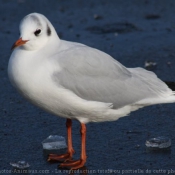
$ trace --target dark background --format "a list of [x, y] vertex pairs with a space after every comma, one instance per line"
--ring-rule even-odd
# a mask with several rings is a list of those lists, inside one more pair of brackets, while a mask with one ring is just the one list
[[[21, 160], [25, 160], [31, 165], [30, 170], [49, 170], [50, 175], [56, 174], [55, 170], [58, 164], [49, 164], [43, 154], [41, 142], [52, 133], [66, 137], [65, 119], [59, 118], [44, 112], [29, 103], [19, 95], [11, 85], [8, 79], [7, 70], [8, 61], [11, 53], [10, 49], [12, 44], [18, 39], [18, 29], [20, 20], [26, 15], [32, 12], [36, 12], [44, 14], [52, 23], [55, 27], [61, 39], [83, 43], [101, 50], [111, 55], [127, 67], [144, 67], [145, 61], [154, 61], [158, 65], [152, 69], [162, 80], [175, 81], [175, 0], [132, 0], [128, 1], [118, 0], [61, 0], [0, 0], [0, 85], [1, 96], [0, 101], [1, 116], [0, 119], [0, 171], [13, 169], [9, 163]], [[88, 157], [86, 165], [88, 170], [95, 170], [97, 174], [104, 174], [97, 170], [121, 170], [118, 174], [122, 174], [122, 170], [136, 170], [141, 169], [144, 173], [124, 173], [127, 174], [147, 174], [145, 170], [149, 169], [152, 174], [167, 174], [169, 169], [175, 170], [175, 117], [174, 104], [165, 104], [144, 108], [114, 122], [96, 123], [91, 123], [87, 125], [87, 153]], [[150, 152], [146, 150], [145, 141], [149, 138], [157, 136], [166, 136], [172, 139], [172, 146], [170, 151], [162, 152]], [[73, 144], [76, 151], [75, 158], [79, 158], [80, 150], [79, 122], [73, 121]], [[157, 172], [154, 170], [165, 170], [166, 173]]]

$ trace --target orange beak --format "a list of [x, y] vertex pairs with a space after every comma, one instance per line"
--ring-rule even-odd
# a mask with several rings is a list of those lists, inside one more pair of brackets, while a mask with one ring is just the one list
[[22, 40], [22, 38], [20, 38], [12, 45], [11, 50], [15, 49], [15, 48], [24, 44], [30, 40]]

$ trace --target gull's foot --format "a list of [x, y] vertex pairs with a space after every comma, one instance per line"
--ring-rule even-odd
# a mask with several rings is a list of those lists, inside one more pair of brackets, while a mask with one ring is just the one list
[[74, 150], [71, 151], [65, 154], [60, 155], [54, 154], [49, 154], [47, 161], [54, 161], [63, 162], [71, 160], [73, 155], [75, 152]]
[[67, 168], [71, 170], [75, 170], [83, 167], [86, 161], [82, 159], [78, 160], [68, 160], [65, 162], [60, 164], [59, 167], [60, 168]]

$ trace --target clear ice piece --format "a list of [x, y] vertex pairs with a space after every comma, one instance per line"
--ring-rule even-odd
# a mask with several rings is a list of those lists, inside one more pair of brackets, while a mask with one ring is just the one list
[[50, 136], [46, 138], [46, 139], [42, 141], [43, 149], [46, 150], [54, 150], [67, 148], [66, 142], [64, 137], [62, 136], [54, 135], [50, 135]]
[[145, 64], [145, 68], [154, 67], [158, 64], [155, 62], [150, 61], [146, 61]]
[[161, 149], [165, 148], [169, 148], [171, 145], [171, 139], [168, 138], [163, 136], [159, 136], [161, 137], [152, 138], [146, 141], [145, 145], [149, 148], [161, 148]]
[[25, 169], [31, 166], [25, 161], [19, 161], [15, 163], [11, 163], [9, 164], [13, 166], [12, 167], [20, 169]]

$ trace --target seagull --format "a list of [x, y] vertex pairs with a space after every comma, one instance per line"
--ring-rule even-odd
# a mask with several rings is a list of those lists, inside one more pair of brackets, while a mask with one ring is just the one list
[[[8, 66], [8, 76], [13, 86], [17, 89], [19, 93], [32, 103], [46, 111], [61, 117], [66, 118], [67, 136], [68, 149], [66, 153], [61, 155], [51, 154], [48, 157], [48, 161], [62, 161], [60, 168], [78, 169], [84, 166], [87, 158], [86, 153], [86, 124], [90, 122], [97, 122], [114, 121], [120, 118], [128, 115], [133, 111], [146, 106], [163, 103], [175, 103], [175, 91], [173, 91], [152, 72], [141, 68], [127, 68], [109, 55], [101, 51], [83, 44], [61, 40], [52, 24], [44, 15], [37, 13], [31, 13], [23, 18], [19, 25], [20, 34], [19, 38], [12, 47], [13, 51], [10, 58]], [[78, 120], [81, 125], [80, 133], [81, 135], [81, 154], [78, 160], [73, 159], [74, 152], [72, 141], [72, 119]]]

